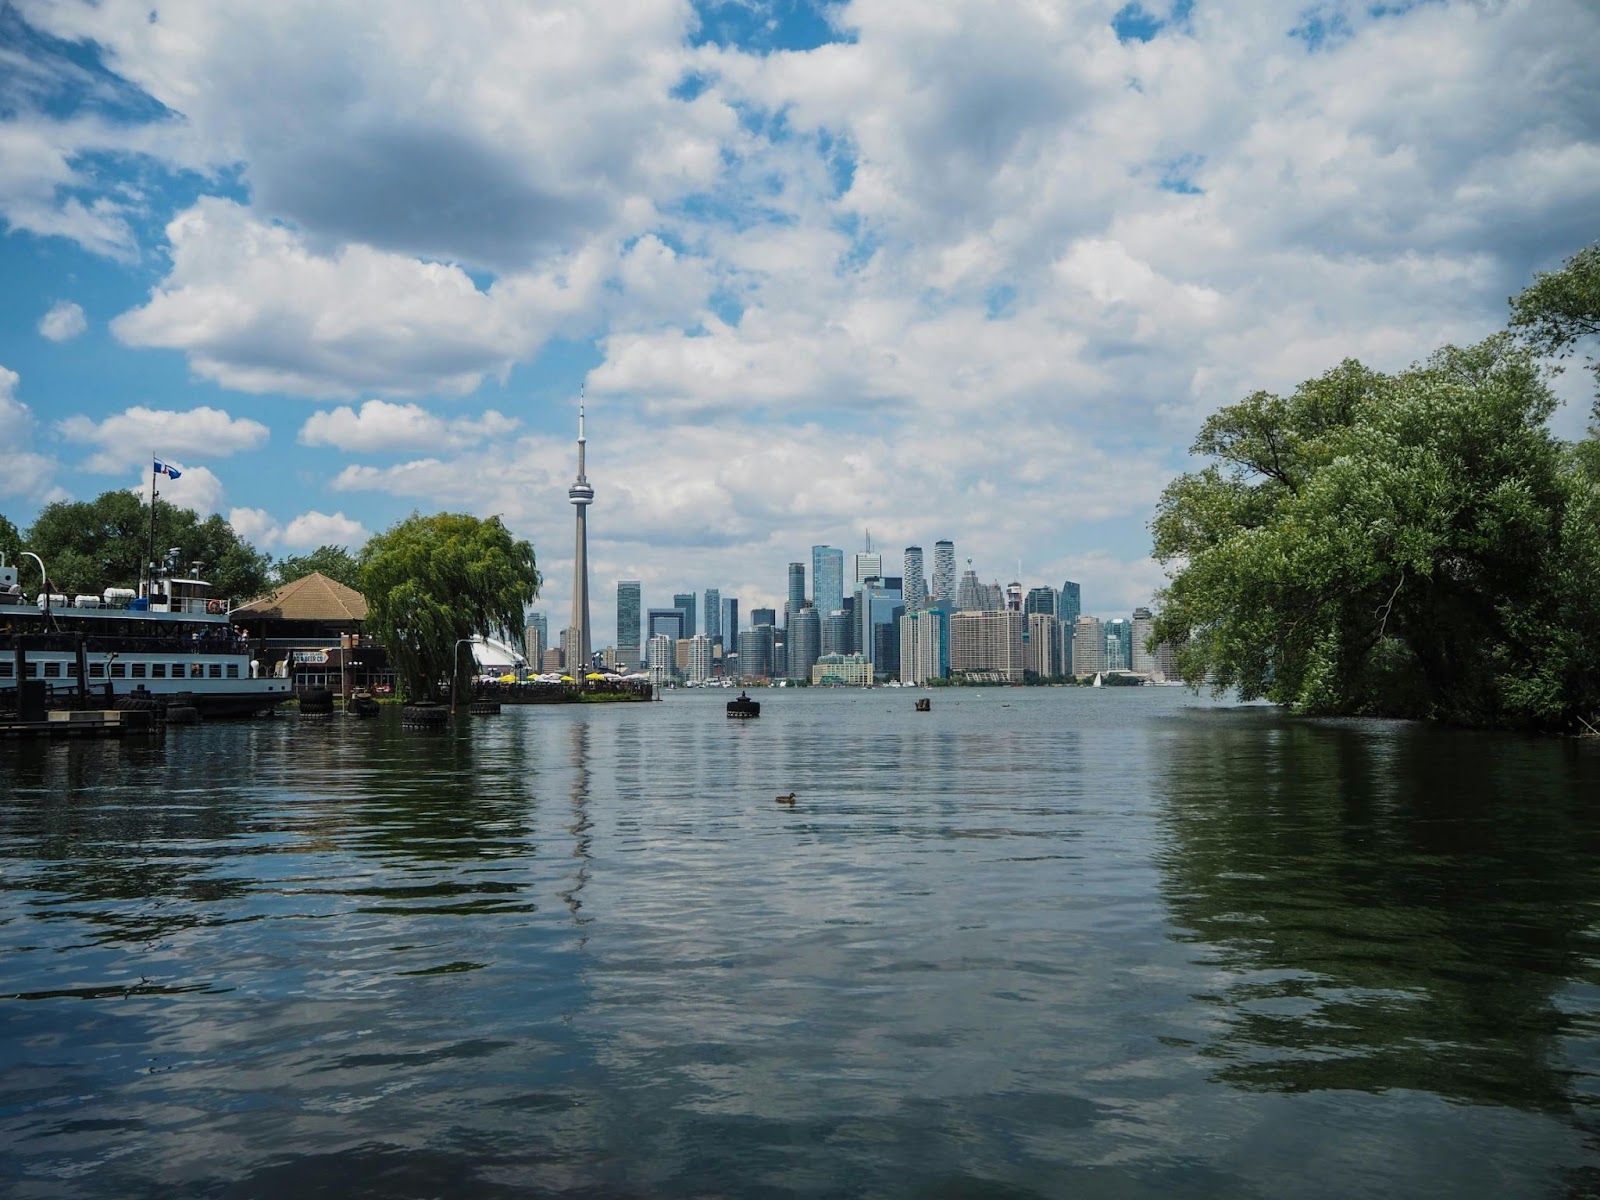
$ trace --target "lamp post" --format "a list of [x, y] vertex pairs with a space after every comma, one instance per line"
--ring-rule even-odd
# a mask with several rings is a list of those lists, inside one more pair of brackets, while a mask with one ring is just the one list
[[454, 678], [458, 664], [459, 649], [462, 644], [471, 644], [477, 641], [476, 636], [457, 639], [453, 648], [452, 659], [452, 675], [451, 706], [450, 711], [452, 716], [456, 715], [459, 691]]

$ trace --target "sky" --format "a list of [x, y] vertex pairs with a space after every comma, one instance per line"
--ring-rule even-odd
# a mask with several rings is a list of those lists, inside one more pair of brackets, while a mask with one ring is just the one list
[[[225, 518], [274, 556], [363, 541], [416, 510], [496, 514], [536, 548], [552, 635], [570, 611], [577, 396], [587, 396], [594, 644], [613, 641], [616, 579], [641, 578], [647, 607], [690, 589], [782, 608], [788, 561], [810, 562], [812, 544], [899, 551], [949, 537], [985, 581], [1082, 585], [1085, 612], [1111, 616], [1148, 602], [1165, 577], [1149, 556], [1152, 509], [1207, 414], [1256, 390], [1285, 391], [1351, 357], [1389, 371], [1504, 327], [1508, 296], [1600, 235], [1600, 10], [1593, 1], [1095, 0], [703, 0], [388, 0], [379, 6], [327, 0], [0, 0], [0, 511], [23, 528], [46, 502], [147, 485], [152, 454], [182, 469], [164, 497]], [[1586, 419], [1582, 374], [1568, 373], [1556, 431], [1576, 438]]]

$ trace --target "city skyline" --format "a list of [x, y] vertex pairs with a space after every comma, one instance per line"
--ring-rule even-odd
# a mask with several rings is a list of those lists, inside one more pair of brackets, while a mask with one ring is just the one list
[[[150, 454], [181, 469], [165, 498], [222, 517], [268, 555], [360, 544], [415, 510], [495, 514], [536, 549], [553, 626], [573, 610], [571, 406], [585, 394], [598, 505], [587, 519], [591, 630], [612, 633], [615, 579], [637, 579], [652, 602], [705, 586], [783, 612], [787, 567], [820, 543], [844, 550], [847, 580], [869, 529], [891, 575], [905, 546], [922, 546], [931, 589], [944, 537], [975, 558], [985, 583], [1079, 581], [1095, 613], [1128, 614], [1161, 585], [1147, 524], [1206, 415], [1261, 388], [1281, 394], [1352, 356], [1388, 372], [1504, 327], [1507, 297], [1594, 237], [1600, 138], [1588, 48], [1600, 40], [1600, 10], [1582, 0], [1315, 6], [940, 1], [935, 6], [647, 0], [618, 9], [540, 0], [560, 38], [510, 0], [486, 0], [463, 14], [428, 6], [214, 4], [157, 7], [20, 0], [4, 6], [0, 126], [17, 152], [0, 165], [0, 432], [9, 448], [0, 512], [24, 528], [47, 502], [139, 486]], [[1588, 408], [1583, 372], [1565, 373], [1555, 433], [1580, 437]]]

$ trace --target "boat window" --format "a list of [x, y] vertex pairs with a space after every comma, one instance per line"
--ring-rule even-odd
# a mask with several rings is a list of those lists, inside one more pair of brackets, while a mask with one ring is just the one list
[[61, 670], [62, 664], [58, 661], [52, 661], [44, 663], [44, 677], [49, 678], [59, 678], [61, 675]]
[[199, 662], [195, 662], [190, 665], [190, 678], [203, 678], [205, 673], [205, 665]]
[[235, 663], [229, 663], [226, 668], [226, 674], [227, 678], [239, 678], [239, 666]]
[[4, 678], [9, 679], [14, 677], [14, 662], [8, 662], [0, 661], [0, 678]]
[[209, 666], [209, 677], [214, 678], [222, 678], [222, 664], [218, 663], [211, 663]]
[[101, 663], [89, 663], [89, 677], [94, 678], [105, 678], [105, 664]]
[[38, 662], [29, 662], [27, 665], [27, 673], [29, 678], [38, 678], [40, 671]]
[[70, 678], [76, 678], [78, 675], [78, 665], [76, 661], [69, 661], [66, 665], [66, 675]]
[[132, 678], [145, 678], [147, 669], [145, 663], [141, 662], [136, 662], [131, 664], [131, 670], [130, 674]]
[[150, 678], [166, 678], [166, 663], [153, 663], [150, 667]]
[[110, 664], [110, 676], [113, 678], [125, 678], [127, 675], [127, 664], [118, 662]]

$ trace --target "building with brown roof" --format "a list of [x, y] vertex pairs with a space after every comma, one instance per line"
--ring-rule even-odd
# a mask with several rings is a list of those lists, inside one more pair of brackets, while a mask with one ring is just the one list
[[267, 672], [294, 679], [296, 690], [323, 686], [346, 693], [352, 688], [367, 687], [376, 691], [393, 687], [394, 674], [383, 648], [369, 642], [364, 632], [369, 606], [361, 593], [316, 571], [231, 611], [233, 623], [247, 631]]

